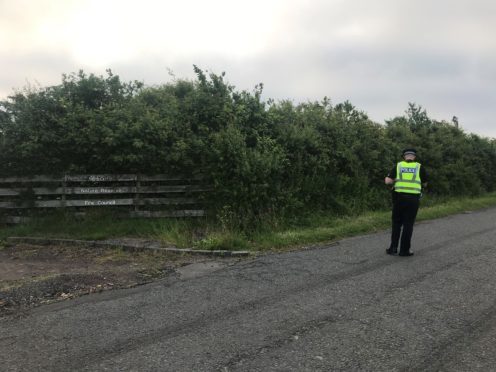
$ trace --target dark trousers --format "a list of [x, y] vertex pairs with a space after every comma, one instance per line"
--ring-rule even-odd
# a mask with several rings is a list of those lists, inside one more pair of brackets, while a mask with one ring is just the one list
[[392, 251], [397, 250], [401, 237], [400, 253], [408, 253], [411, 245], [411, 239], [413, 231], [413, 227], [416, 217], [418, 211], [420, 198], [419, 195], [393, 192], [392, 226], [391, 242], [390, 249]]

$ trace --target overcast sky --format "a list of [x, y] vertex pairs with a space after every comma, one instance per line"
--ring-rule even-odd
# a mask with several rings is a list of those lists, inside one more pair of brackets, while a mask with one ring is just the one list
[[379, 123], [405, 112], [409, 101], [422, 105], [432, 118], [450, 121], [455, 114], [464, 130], [496, 138], [496, 0], [187, 0], [0, 0], [0, 100], [29, 83], [44, 86], [59, 84], [63, 73], [77, 72], [80, 68], [103, 76], [109, 67], [124, 80], [139, 80], [150, 86], [171, 81], [170, 70], [179, 78], [193, 78], [193, 64], [216, 73], [226, 72], [227, 80], [239, 89], [252, 90], [257, 83], [264, 83], [264, 98], [289, 99], [298, 102], [321, 99], [326, 95], [334, 104], [347, 100]]

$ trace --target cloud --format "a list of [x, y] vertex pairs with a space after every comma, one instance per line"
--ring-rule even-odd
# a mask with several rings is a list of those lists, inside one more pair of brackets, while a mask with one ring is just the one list
[[56, 53], [40, 51], [32, 51], [30, 52], [11, 54], [0, 52], [0, 59], [2, 62], [2, 68], [4, 72], [0, 73], [0, 99], [9, 95], [15, 91], [23, 88], [28, 85], [32, 85], [47, 86], [59, 84], [63, 73], [77, 70], [77, 67], [72, 59], [67, 55], [63, 53]]
[[103, 75], [108, 67], [125, 80], [142, 80], [147, 84], [158, 84], [170, 81], [168, 67], [179, 77], [193, 78], [192, 64], [217, 73], [225, 71], [229, 80], [240, 89], [251, 90], [259, 81], [265, 84], [265, 97], [298, 101], [319, 100], [328, 95], [334, 103], [348, 100], [379, 122], [403, 113], [409, 101], [421, 104], [436, 118], [448, 120], [456, 114], [466, 130], [496, 137], [493, 120], [496, 115], [496, 98], [493, 92], [496, 81], [495, 2], [488, 0], [375, 0], [282, 0], [235, 2], [225, 0], [143, 1], [113, 0], [102, 1], [50, 0], [36, 1], [20, 0], [15, 2], [0, 2], [0, 56], [2, 63], [0, 74], [0, 97], [5, 97], [14, 88], [21, 88], [27, 80], [49, 85], [60, 83], [60, 74], [80, 70]]

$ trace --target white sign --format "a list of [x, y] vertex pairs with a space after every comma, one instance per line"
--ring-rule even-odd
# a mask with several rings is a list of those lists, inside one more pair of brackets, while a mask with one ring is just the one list
[[92, 201], [88, 200], [85, 200], [84, 203], [85, 206], [103, 206], [112, 205], [116, 205], [116, 200], [96, 200]]

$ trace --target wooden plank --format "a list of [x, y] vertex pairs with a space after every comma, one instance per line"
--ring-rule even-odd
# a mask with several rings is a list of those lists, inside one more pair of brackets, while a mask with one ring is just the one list
[[68, 182], [108, 182], [129, 181], [136, 181], [138, 175], [132, 174], [115, 175], [111, 174], [94, 174], [92, 175], [66, 175], [64, 179]]
[[202, 180], [204, 177], [201, 175], [190, 176], [180, 175], [170, 176], [172, 175], [167, 175], [161, 174], [163, 175], [141, 175], [140, 178], [141, 181], [173, 181], [194, 180]]
[[114, 206], [133, 205], [134, 203], [132, 198], [125, 199], [111, 199], [89, 200], [66, 200], [66, 207], [84, 207], [107, 206]]
[[65, 180], [69, 182], [99, 182], [122, 181], [134, 181], [137, 179], [137, 175], [133, 174], [114, 175], [112, 174], [92, 174], [90, 175], [67, 175], [60, 177], [49, 176], [43, 175], [37, 175], [29, 177], [6, 177], [0, 178], [0, 183], [18, 183], [51, 182], [61, 182]]
[[[127, 199], [103, 199], [99, 200], [95, 199], [91, 200], [65, 200], [65, 206], [70, 207], [83, 207], [106, 206], [112, 206], [133, 205], [133, 201], [132, 197]], [[41, 200], [43, 201], [25, 202], [20, 203], [12, 202], [0, 202], [0, 208], [13, 209], [40, 208], [57, 208], [62, 207], [63, 200]]]
[[140, 194], [151, 193], [172, 193], [193, 192], [202, 192], [212, 190], [206, 187], [198, 185], [174, 185], [172, 186], [141, 186], [138, 191]]
[[27, 201], [11, 202], [13, 201], [5, 202], [0, 202], [0, 208], [11, 209], [15, 209], [38, 208], [42, 208], [40, 207], [46, 208], [61, 207], [61, 200], [47, 200], [45, 201]]
[[[88, 195], [103, 194], [136, 193], [136, 187], [69, 187], [65, 189], [65, 195], [73, 194]], [[33, 188], [31, 189], [35, 195], [64, 195], [64, 187], [58, 187], [56, 188]], [[0, 189], [0, 196], [17, 196], [27, 189], [17, 188], [7, 189], [3, 188], [5, 189]]]
[[[65, 207], [82, 207], [105, 206], [140, 205], [171, 205], [194, 204], [199, 202], [193, 198], [147, 198], [136, 200], [132, 198], [127, 198], [125, 199], [101, 199], [79, 200], [65, 200]], [[10, 201], [4, 202], [0, 202], [0, 208], [14, 209], [19, 208], [53, 208], [62, 207], [63, 203], [63, 200], [37, 200], [35, 201], [22, 201], [16, 202]]]
[[[133, 186], [113, 187], [65, 187], [65, 195], [87, 195], [110, 194], [147, 194], [197, 192], [202, 192], [211, 190], [211, 189], [197, 185], [177, 185], [173, 186], [145, 186], [137, 188]], [[64, 187], [48, 188], [35, 187], [31, 189], [35, 195], [64, 195]], [[17, 196], [24, 191], [26, 191], [26, 188], [0, 188], [0, 196]]]
[[0, 202], [0, 208], [3, 209], [16, 209], [27, 208], [30, 207], [26, 204], [24, 205], [18, 204], [14, 202], [9, 201], [7, 202]]
[[20, 183], [49, 182], [55, 183], [58, 182], [62, 182], [63, 178], [64, 177], [56, 177], [41, 175], [35, 175], [37, 176], [25, 177], [6, 177], [0, 178], [0, 183]]
[[200, 217], [205, 216], [205, 210], [177, 210], [175, 211], [144, 211], [130, 212], [130, 216], [134, 218], [154, 218], [175, 217]]
[[[210, 189], [196, 185], [174, 185], [172, 186], [146, 186], [136, 187], [132, 186], [120, 187], [72, 187], [66, 188], [66, 194], [111, 194], [115, 193], [126, 194], [134, 194], [173, 193], [196, 192], [208, 191]], [[37, 194], [36, 188], [34, 193]]]
[[[56, 183], [65, 180], [69, 182], [99, 182], [122, 181], [136, 181], [138, 177], [136, 174], [125, 174], [121, 175], [105, 174], [93, 174], [91, 175], [73, 175], [57, 176], [37, 175], [26, 177], [18, 176], [0, 178], [0, 183], [20, 183], [49, 182]], [[163, 174], [161, 175], [144, 175], [139, 177], [143, 181], [170, 181], [193, 180], [197, 181], [205, 178], [201, 175], [188, 176], [182, 175], [167, 175]]]
[[109, 194], [127, 194], [136, 193], [136, 187], [69, 187], [65, 189], [67, 195], [73, 194], [74, 195], [88, 195]]
[[138, 200], [139, 205], [174, 205], [191, 204], [195, 204], [199, 202], [196, 199], [192, 198], [144, 198]]
[[12, 189], [4, 188], [0, 188], [0, 196], [18, 196], [19, 194], [19, 189]]
[[45, 182], [62, 182], [64, 179], [68, 182], [99, 182], [122, 181], [135, 181], [137, 178], [137, 176], [133, 174], [113, 175], [111, 174], [93, 174], [91, 175], [66, 175], [62, 177], [54, 177], [50, 176], [40, 175], [29, 177], [8, 177], [0, 178], [0, 183], [22, 183]]

